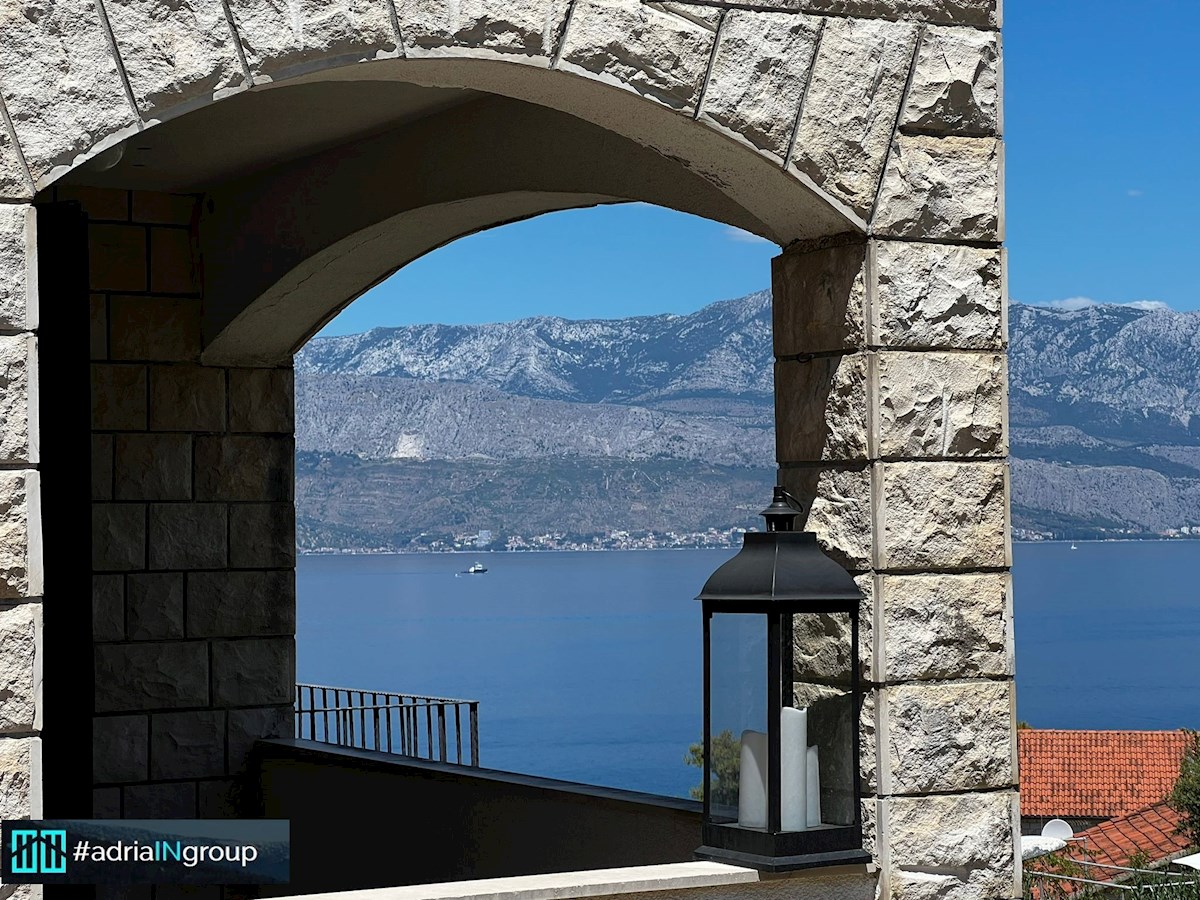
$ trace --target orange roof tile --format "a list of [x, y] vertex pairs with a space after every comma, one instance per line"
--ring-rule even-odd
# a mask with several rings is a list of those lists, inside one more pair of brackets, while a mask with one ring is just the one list
[[1180, 762], [1191, 736], [1184, 731], [1107, 731], [1020, 729], [1018, 733], [1021, 811], [1023, 816], [1046, 817], [1107, 817], [1120, 816], [1150, 807], [1166, 798], [1179, 774]]
[[[1078, 833], [1065, 849], [1049, 857], [1036, 858], [1025, 863], [1029, 872], [1047, 871], [1059, 874], [1068, 872], [1076, 877], [1105, 882], [1121, 878], [1128, 874], [1102, 866], [1127, 867], [1135, 854], [1144, 853], [1148, 858], [1144, 866], [1152, 866], [1165, 860], [1180, 856], [1191, 848], [1189, 840], [1175, 832], [1181, 817], [1165, 803], [1159, 803], [1145, 809], [1107, 821]], [[1078, 882], [1050, 880], [1061, 893], [1069, 895], [1077, 892], [1081, 886]], [[1076, 870], [1065, 869], [1056, 859], [1071, 859], [1081, 864]], [[1041, 897], [1046, 880], [1035, 879], [1033, 893], [1036, 899]]]
[[[1189, 839], [1176, 833], [1181, 815], [1165, 803], [1159, 803], [1145, 809], [1101, 823], [1076, 834], [1077, 846], [1087, 847], [1088, 854], [1085, 858], [1092, 862], [1108, 865], [1127, 866], [1131, 856], [1139, 852], [1147, 854], [1148, 862], [1152, 864], [1188, 850], [1191, 845]], [[1088, 876], [1097, 880], [1108, 880], [1093, 873]]]

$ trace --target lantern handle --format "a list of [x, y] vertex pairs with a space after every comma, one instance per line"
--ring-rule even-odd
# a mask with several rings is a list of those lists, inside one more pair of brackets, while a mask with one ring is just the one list
[[791, 494], [782, 485], [775, 485], [771, 504], [765, 509], [760, 512], [766, 521], [768, 532], [790, 532], [794, 530], [795, 519], [804, 512], [803, 507], [798, 499]]

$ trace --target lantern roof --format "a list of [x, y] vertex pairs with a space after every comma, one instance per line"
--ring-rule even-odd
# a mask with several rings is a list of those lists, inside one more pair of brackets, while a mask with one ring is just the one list
[[697, 599], [704, 601], [860, 601], [863, 595], [848, 572], [823, 552], [813, 532], [774, 531], [770, 532], [747, 532], [740, 552], [717, 569], [707, 581]]

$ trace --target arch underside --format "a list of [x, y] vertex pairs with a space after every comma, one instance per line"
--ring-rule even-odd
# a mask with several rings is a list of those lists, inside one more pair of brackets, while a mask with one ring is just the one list
[[861, 219], [792, 171], [720, 132], [629, 91], [562, 72], [476, 59], [384, 60], [320, 71], [258, 87], [148, 129], [71, 172], [61, 183], [153, 188], [204, 194], [198, 232], [205, 269], [204, 360], [216, 364], [280, 364], [342, 307], [397, 268], [465, 234], [550, 211], [625, 201], [644, 201], [717, 220], [785, 245], [803, 239], [863, 229]]

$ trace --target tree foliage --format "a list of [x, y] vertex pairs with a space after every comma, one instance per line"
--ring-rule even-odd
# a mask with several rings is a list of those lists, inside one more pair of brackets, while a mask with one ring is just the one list
[[1187, 837], [1193, 845], [1200, 845], [1200, 732], [1189, 730], [1190, 744], [1183, 756], [1179, 775], [1168, 798], [1168, 804], [1182, 816], [1178, 832]]
[[[727, 729], [712, 737], [713, 756], [711, 804], [733, 806], [738, 802], [738, 783], [740, 767], [740, 740], [735, 739], [731, 731]], [[689, 746], [685, 762], [689, 765], [703, 769], [704, 763], [703, 741]], [[702, 800], [704, 795], [704, 784], [690, 788], [690, 794], [693, 799]]]

